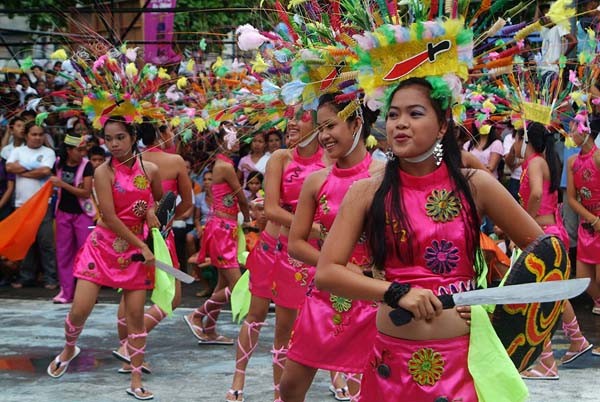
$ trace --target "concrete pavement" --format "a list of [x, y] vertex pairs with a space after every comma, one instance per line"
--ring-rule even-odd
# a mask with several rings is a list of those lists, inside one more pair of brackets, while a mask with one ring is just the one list
[[[46, 367], [63, 345], [63, 321], [70, 305], [55, 305], [45, 300], [1, 298], [0, 303], [0, 401], [13, 402], [45, 401], [52, 402], [133, 401], [124, 391], [129, 385], [129, 376], [116, 373], [120, 363], [111, 356], [111, 351], [118, 346], [115, 318], [116, 304], [99, 302], [90, 317], [78, 344], [83, 352], [70, 366], [68, 373], [59, 379], [53, 379], [46, 375]], [[154, 374], [145, 376], [145, 386], [154, 393], [156, 401], [175, 402], [199, 401], [204, 402], [222, 401], [231, 381], [235, 350], [234, 346], [199, 346], [181, 318], [192, 310], [188, 307], [178, 309], [172, 317], [162, 322], [148, 337], [147, 355]], [[599, 401], [597, 380], [600, 375], [600, 358], [588, 353], [570, 365], [560, 368], [560, 381], [527, 381], [531, 401], [588, 402]], [[260, 343], [250, 363], [245, 396], [248, 402], [267, 402], [272, 400], [271, 356], [269, 352], [273, 340], [274, 318], [271, 312], [262, 331]], [[598, 328], [600, 317], [592, 316], [587, 305], [575, 307], [589, 340], [599, 343]], [[327, 372], [319, 372], [306, 401], [329, 402], [334, 400], [327, 390], [329, 381]], [[219, 320], [220, 333], [235, 338], [239, 327], [231, 322], [231, 314], [224, 311]], [[558, 331], [555, 340], [556, 357], [560, 357], [567, 347], [562, 331]], [[187, 305], [192, 306], [201, 303], [199, 299], [187, 298]]]

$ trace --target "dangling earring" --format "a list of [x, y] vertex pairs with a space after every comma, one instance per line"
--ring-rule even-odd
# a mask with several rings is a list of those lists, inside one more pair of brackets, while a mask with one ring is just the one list
[[387, 151], [386, 150], [385, 155], [388, 161], [390, 161], [394, 160], [396, 156], [395, 155], [392, 151], [391, 147], [389, 147]]
[[443, 159], [443, 146], [439, 139], [435, 146], [433, 151], [433, 155], [435, 159], [435, 163], [437, 167], [440, 165]]

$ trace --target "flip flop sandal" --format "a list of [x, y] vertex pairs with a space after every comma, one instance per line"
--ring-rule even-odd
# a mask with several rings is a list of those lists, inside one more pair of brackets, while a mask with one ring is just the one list
[[571, 352], [567, 351], [563, 357], [561, 359], [562, 364], [569, 364], [588, 351], [593, 348], [593, 344], [589, 343], [588, 346], [579, 351], [575, 352]]
[[128, 388], [126, 389], [126, 393], [131, 396], [132, 396], [136, 399], [141, 400], [150, 400], [154, 398], [154, 395], [152, 394], [145, 396], [139, 394], [143, 394], [146, 392], [144, 388], [140, 387], [134, 389]]
[[[69, 360], [65, 361], [60, 361], [60, 354], [50, 363], [47, 369], [47, 374], [54, 378], [59, 378], [65, 374], [71, 361], [72, 361], [80, 354], [81, 350], [79, 347], [75, 346], [75, 352]], [[58, 374], [54, 374], [52, 368], [52, 363], [56, 364], [56, 369], [63, 368]]]
[[[329, 386], [329, 390], [333, 395], [334, 399], [338, 401], [351, 401], [351, 397], [349, 395], [347, 386], [341, 388], [337, 388], [337, 389], [332, 385]], [[338, 396], [340, 394], [344, 395], [342, 397]]]
[[[133, 371], [132, 370], [131, 368], [125, 368], [121, 367], [116, 371], [120, 374], [129, 374]], [[142, 365], [142, 372], [146, 374], [152, 374], [152, 370], [146, 366]]]
[[222, 335], [219, 335], [214, 339], [203, 338], [197, 342], [200, 345], [232, 345], [234, 344], [234, 340], [226, 337]]
[[[244, 402], [245, 400], [245, 398], [243, 396], [243, 390], [235, 390], [231, 389], [227, 391], [228, 396], [229, 395], [231, 395], [235, 397], [235, 400], [225, 399], [225, 402], [236, 402], [234, 401], [240, 402]], [[239, 396], [243, 398], [238, 400]]]
[[183, 318], [185, 322], [186, 323], [193, 334], [199, 341], [204, 341], [205, 339], [200, 336], [197, 331], [202, 332], [203, 328], [200, 326], [195, 325], [192, 320], [190, 320], [187, 316], [183, 316]]

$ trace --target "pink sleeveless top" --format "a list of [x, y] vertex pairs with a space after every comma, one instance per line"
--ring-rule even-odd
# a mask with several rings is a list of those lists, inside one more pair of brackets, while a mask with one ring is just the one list
[[[338, 167], [336, 163], [332, 168], [321, 187], [318, 193], [318, 206], [313, 220], [321, 225], [322, 237], [325, 237], [331, 228], [340, 207], [343, 199], [351, 185], [356, 181], [361, 179], [370, 177], [369, 168], [372, 161], [371, 153], [367, 152], [365, 158], [358, 164], [350, 168], [344, 169]], [[364, 234], [359, 240], [355, 247], [351, 258], [351, 262], [360, 266], [369, 266], [370, 260], [365, 241]]]
[[134, 163], [131, 168], [112, 159], [111, 164], [115, 174], [114, 183], [112, 187], [112, 192], [115, 211], [118, 218], [135, 233], [140, 233], [145, 222], [146, 214], [148, 207], [154, 204], [150, 183], [146, 175], [141, 167], [139, 158], [136, 158]]
[[323, 149], [319, 147], [317, 152], [313, 155], [307, 158], [301, 157], [298, 152], [298, 148], [294, 148], [292, 160], [285, 169], [282, 176], [280, 195], [282, 208], [290, 212], [295, 212], [302, 185], [305, 179], [312, 173], [325, 167], [325, 165], [322, 161], [323, 155]]
[[[239, 211], [239, 207], [236, 194], [234, 194], [233, 190], [227, 182], [217, 184], [213, 183], [211, 187], [213, 198], [212, 212], [220, 212], [237, 217]], [[216, 157], [221, 160], [232, 165], [234, 165], [232, 160], [224, 155], [218, 154]]]
[[600, 172], [595, 163], [593, 156], [597, 149], [595, 145], [591, 151], [585, 154], [579, 154], [573, 164], [573, 172], [574, 184], [581, 203], [586, 209], [597, 216], [600, 216]]
[[[551, 184], [549, 180], [544, 180], [543, 183], [541, 203], [537, 216], [554, 215], [558, 206], [558, 191], [551, 193], [550, 188]], [[528, 203], [531, 192], [530, 182], [528, 174], [528, 166], [531, 160], [537, 157], [544, 157], [539, 154], [534, 154], [524, 161], [522, 165], [522, 172], [519, 193], [521, 204], [526, 211], [528, 207]]]
[[[435, 171], [425, 176], [419, 177], [411, 176], [400, 170], [401, 196], [412, 233], [399, 229], [399, 222], [391, 218], [390, 212], [386, 213], [386, 237], [387, 255], [385, 263], [385, 279], [391, 281], [396, 280], [409, 283], [413, 286], [432, 290], [436, 295], [457, 293], [475, 288], [474, 251], [467, 245], [467, 233], [463, 222], [470, 216], [468, 203], [453, 192], [454, 185], [451, 181], [446, 165], [442, 163]], [[409, 244], [406, 240], [411, 237], [411, 250], [414, 261], [410, 266], [398, 259], [390, 236], [401, 237], [399, 253], [407, 255]], [[389, 206], [391, 202], [389, 194], [385, 203]]]

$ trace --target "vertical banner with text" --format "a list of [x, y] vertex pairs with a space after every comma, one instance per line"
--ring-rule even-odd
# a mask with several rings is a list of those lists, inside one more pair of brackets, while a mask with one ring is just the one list
[[[146, 44], [144, 52], [146, 61], [158, 65], [173, 63], [177, 62], [181, 59], [175, 52], [172, 47], [174, 20], [174, 12], [148, 12], [144, 14], [144, 40], [148, 42], [153, 42], [155, 43]], [[150, 0], [147, 9], [164, 9], [175, 8], [176, 4], [176, 0]]]

